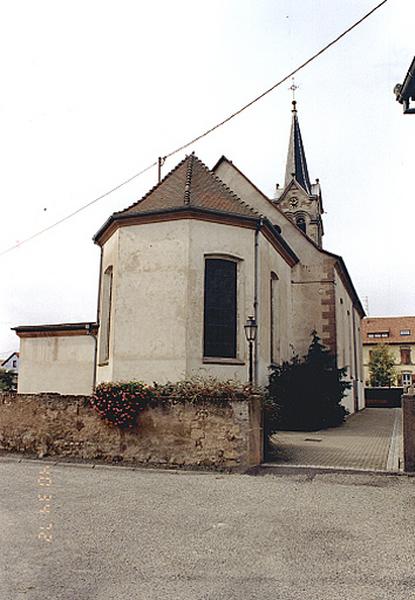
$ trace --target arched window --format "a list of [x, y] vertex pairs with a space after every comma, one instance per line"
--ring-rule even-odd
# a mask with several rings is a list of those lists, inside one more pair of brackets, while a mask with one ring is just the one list
[[99, 364], [104, 364], [108, 362], [109, 358], [110, 325], [111, 312], [112, 292], [113, 271], [113, 267], [109, 266], [105, 271], [103, 275], [101, 304], [100, 321], [100, 335], [99, 358]]
[[296, 218], [296, 223], [299, 228], [305, 233], [306, 233], [306, 222], [304, 217], [303, 216], [299, 216], [297, 217]]
[[271, 272], [270, 281], [270, 360], [271, 364], [275, 364], [279, 362], [279, 343], [278, 326], [277, 322], [278, 318], [278, 307], [279, 303], [278, 294], [278, 276], [273, 272]]
[[205, 267], [204, 306], [204, 357], [236, 358], [237, 344], [237, 262], [233, 260], [228, 260], [221, 258], [205, 258]]

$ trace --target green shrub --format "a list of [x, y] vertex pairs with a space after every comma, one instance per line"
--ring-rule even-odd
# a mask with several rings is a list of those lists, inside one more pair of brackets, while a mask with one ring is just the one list
[[307, 354], [302, 360], [297, 356], [289, 362], [285, 362], [281, 365], [273, 367], [270, 375], [268, 389], [268, 397], [266, 403], [269, 407], [264, 414], [267, 421], [265, 430], [269, 433], [279, 430], [316, 430], [340, 425], [344, 420], [348, 412], [340, 403], [351, 383], [343, 380], [346, 374], [346, 368], [337, 368], [336, 359], [321, 343], [317, 333], [312, 332], [312, 341]]
[[0, 391], [17, 391], [17, 373], [13, 372], [14, 371], [7, 370], [0, 368]]

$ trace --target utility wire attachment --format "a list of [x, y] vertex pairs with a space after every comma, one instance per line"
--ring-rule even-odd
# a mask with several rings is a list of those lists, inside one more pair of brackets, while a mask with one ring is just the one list
[[166, 157], [158, 157], [158, 183], [160, 183], [161, 179], [161, 169], [164, 164], [166, 160]]

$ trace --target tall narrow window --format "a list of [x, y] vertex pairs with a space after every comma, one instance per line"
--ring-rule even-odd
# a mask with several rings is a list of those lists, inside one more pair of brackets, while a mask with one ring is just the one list
[[296, 218], [296, 223], [299, 228], [305, 233], [306, 233], [306, 223], [304, 217], [300, 216]]
[[279, 362], [279, 345], [278, 343], [279, 339], [277, 327], [278, 303], [278, 278], [276, 274], [272, 272], [270, 279], [270, 360], [271, 364], [275, 364]]
[[237, 311], [237, 263], [230, 260], [212, 258], [205, 261], [204, 319], [204, 357], [211, 357], [236, 358]]
[[112, 285], [113, 273], [113, 269], [111, 265], [105, 271], [103, 276], [101, 308], [100, 323], [100, 339], [99, 362], [101, 364], [106, 363], [109, 359], [110, 324], [111, 316]]

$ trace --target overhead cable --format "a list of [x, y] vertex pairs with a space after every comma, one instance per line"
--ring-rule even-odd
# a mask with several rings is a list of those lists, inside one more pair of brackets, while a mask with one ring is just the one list
[[[348, 28], [304, 62], [265, 91], [221, 121], [189, 141], [166, 154], [162, 158], [163, 162], [167, 159], [187, 148], [205, 137], [227, 123], [270, 93], [307, 66], [316, 59], [333, 46], [385, 4], [389, 0], [383, 0], [381, 2]], [[0, 256], [4, 255], [59, 225], [121, 188], [159, 164], [157, 160], [137, 173], [122, 182], [66, 216], [10, 247], [0, 252]]]

